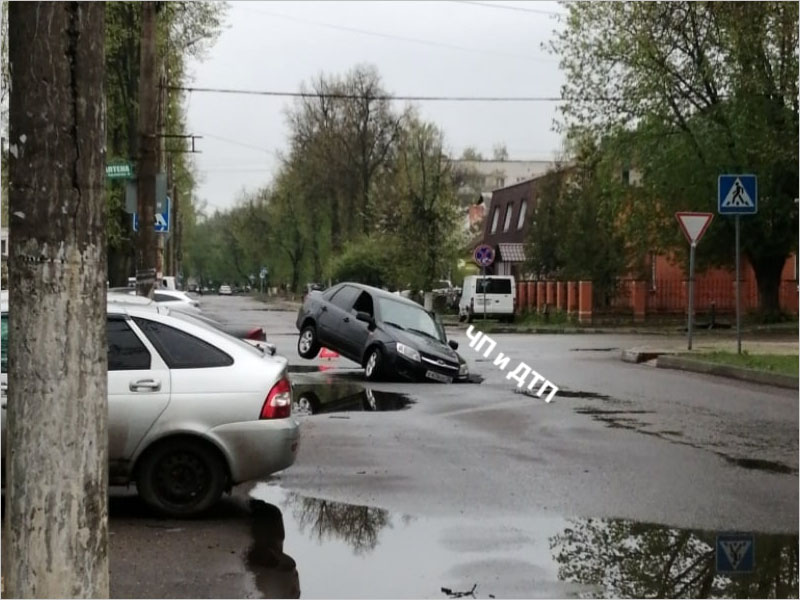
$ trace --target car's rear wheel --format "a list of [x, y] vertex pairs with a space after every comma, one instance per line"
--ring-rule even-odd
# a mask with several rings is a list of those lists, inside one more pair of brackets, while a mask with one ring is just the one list
[[219, 500], [227, 484], [227, 470], [223, 460], [217, 451], [204, 442], [187, 439], [176, 439], [166, 441], [157, 445], [142, 458], [137, 470], [136, 484], [138, 493], [147, 504], [163, 515], [174, 517], [184, 517], [196, 515], [208, 509]]
[[317, 337], [316, 330], [314, 325], [309, 324], [304, 327], [301, 332], [298, 341], [298, 354], [303, 358], [308, 359], [312, 359], [316, 357], [320, 350], [320, 345]]
[[381, 349], [376, 346], [370, 349], [364, 364], [365, 374], [366, 379], [372, 381], [376, 381], [381, 378], [383, 367], [383, 355]]

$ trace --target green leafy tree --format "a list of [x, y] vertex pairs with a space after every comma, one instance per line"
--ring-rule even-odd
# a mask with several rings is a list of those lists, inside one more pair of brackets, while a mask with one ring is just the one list
[[[661, 204], [661, 227], [676, 229], [669, 215], [680, 209], [715, 211], [717, 177], [720, 173], [753, 172], [759, 176], [759, 213], [742, 221], [743, 252], [755, 269], [762, 310], [777, 311], [781, 270], [789, 253], [797, 249], [798, 211], [793, 201], [797, 194], [798, 166], [798, 4], [782, 2], [679, 2], [661, 3], [566, 3], [567, 17], [552, 46], [566, 75], [562, 126], [571, 136], [577, 131], [597, 140], [620, 135], [633, 144], [624, 149], [642, 175], [642, 186], [650, 199]], [[718, 218], [702, 248], [719, 263], [731, 264], [733, 243], [732, 219]], [[675, 248], [681, 243], [677, 234], [670, 243]]]

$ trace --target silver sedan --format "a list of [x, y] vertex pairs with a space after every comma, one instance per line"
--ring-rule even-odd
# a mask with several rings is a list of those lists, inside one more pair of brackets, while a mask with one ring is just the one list
[[[261, 479], [290, 466], [295, 461], [299, 442], [299, 422], [291, 415], [292, 397], [284, 360], [197, 321], [180, 318], [154, 303], [109, 303], [107, 318], [108, 348], [109, 468], [111, 484], [125, 485], [134, 481], [143, 500], [162, 514], [185, 517], [206, 510], [235, 484]], [[6, 387], [7, 383], [6, 361], [3, 355], [2, 376], [2, 436], [5, 440]], [[6, 350], [8, 306], [2, 303], [2, 347]]]

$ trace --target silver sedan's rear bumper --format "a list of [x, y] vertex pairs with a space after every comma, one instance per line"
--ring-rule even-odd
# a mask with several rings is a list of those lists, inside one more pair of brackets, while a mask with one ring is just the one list
[[299, 422], [293, 417], [281, 419], [273, 419], [225, 424], [211, 429], [208, 433], [209, 437], [213, 438], [225, 454], [231, 471], [232, 485], [260, 479], [287, 468], [295, 462], [299, 445]]

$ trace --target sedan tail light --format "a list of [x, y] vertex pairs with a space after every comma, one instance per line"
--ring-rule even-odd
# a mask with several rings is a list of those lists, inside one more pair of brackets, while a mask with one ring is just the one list
[[292, 402], [291, 395], [291, 386], [288, 379], [284, 377], [277, 382], [270, 390], [262, 407], [260, 415], [260, 419], [273, 419], [286, 418], [291, 415], [291, 406]]

